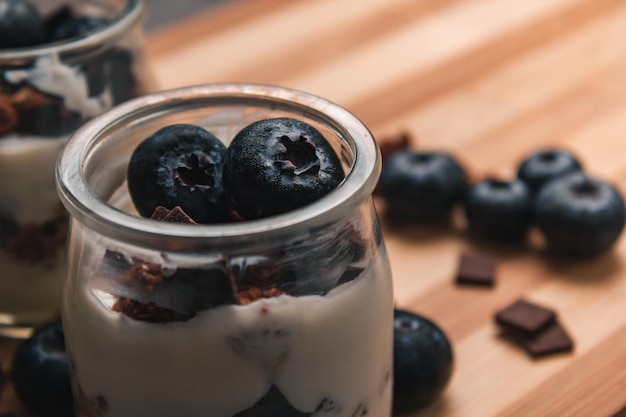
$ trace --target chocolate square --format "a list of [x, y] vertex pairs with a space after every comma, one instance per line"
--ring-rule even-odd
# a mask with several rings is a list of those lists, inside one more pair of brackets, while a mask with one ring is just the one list
[[552, 310], [527, 301], [523, 299], [519, 299], [512, 304], [496, 313], [495, 319], [498, 324], [508, 329], [522, 332], [527, 335], [535, 333], [555, 321], [556, 317], [556, 313]]
[[557, 322], [554, 322], [546, 328], [532, 336], [528, 336], [523, 340], [522, 344], [529, 354], [535, 358], [557, 353], [568, 352], [573, 349], [574, 343], [564, 328]]
[[464, 253], [460, 256], [456, 279], [456, 284], [463, 284], [485, 286], [489, 287], [494, 285], [495, 281], [496, 263], [497, 265], [496, 259], [490, 256], [483, 255], [472, 253]]

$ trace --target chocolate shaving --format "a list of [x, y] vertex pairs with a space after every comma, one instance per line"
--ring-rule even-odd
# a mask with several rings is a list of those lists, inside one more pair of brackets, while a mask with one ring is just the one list
[[161, 206], [157, 206], [152, 214], [151, 219], [160, 221], [173, 223], [192, 224], [197, 224], [188, 214], [184, 212], [180, 206], [177, 206], [170, 210], [165, 207]]

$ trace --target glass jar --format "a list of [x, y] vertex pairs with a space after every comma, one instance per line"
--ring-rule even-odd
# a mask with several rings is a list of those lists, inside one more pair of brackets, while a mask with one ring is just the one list
[[[268, 416], [390, 416], [393, 321], [392, 281], [386, 252], [371, 196], [380, 172], [380, 153], [369, 131], [351, 113], [323, 99], [300, 92], [267, 85], [214, 84], [160, 92], [127, 102], [87, 124], [70, 140], [58, 162], [57, 185], [62, 200], [71, 215], [67, 278], [65, 283], [62, 315], [78, 410], [80, 416], [223, 417]], [[346, 177], [337, 188], [313, 203], [286, 213], [256, 220], [207, 225], [167, 223], [136, 216], [127, 189], [126, 171], [131, 154], [140, 142], [158, 130], [175, 122], [200, 125], [227, 144], [240, 129], [257, 120], [276, 117], [294, 117], [319, 129], [340, 158]]]
[[[147, 73], [143, 54], [142, 19], [146, 10], [146, 2], [141, 0], [116, 1], [90, 0], [73, 1], [45, 0], [31, 0], [47, 27], [45, 37], [56, 36], [60, 39], [52, 42], [49, 37], [37, 45], [0, 50], [0, 271], [0, 333], [8, 334], [59, 317], [68, 216], [58, 198], [54, 183], [55, 164], [59, 151], [70, 135], [84, 122], [117, 104], [152, 90], [152, 82]], [[81, 28], [89, 33], [75, 32], [78, 19], [82, 19]]]

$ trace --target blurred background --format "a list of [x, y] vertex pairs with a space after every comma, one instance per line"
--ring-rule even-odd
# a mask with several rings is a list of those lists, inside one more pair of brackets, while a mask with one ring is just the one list
[[163, 25], [185, 17], [197, 12], [206, 10], [219, 4], [226, 2], [230, 0], [150, 0], [151, 7], [150, 14], [146, 23], [146, 30], [153, 30]]

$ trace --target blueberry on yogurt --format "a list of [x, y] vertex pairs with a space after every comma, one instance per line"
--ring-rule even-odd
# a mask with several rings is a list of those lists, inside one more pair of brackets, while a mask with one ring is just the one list
[[178, 205], [197, 223], [219, 223], [229, 220], [229, 210], [223, 190], [222, 179], [222, 170], [223, 158], [226, 148], [224, 144], [212, 134], [198, 126], [181, 124], [164, 127], [143, 141], [133, 152], [128, 167], [128, 188], [134, 204], [140, 214], [149, 218], [159, 205], [171, 209]]
[[319, 199], [337, 187], [345, 177], [340, 160], [329, 143], [319, 131], [307, 123], [291, 118], [274, 118], [257, 121], [244, 128], [235, 136], [226, 153], [224, 164], [224, 185], [234, 209], [245, 219], [255, 219], [276, 215], [302, 207]]

